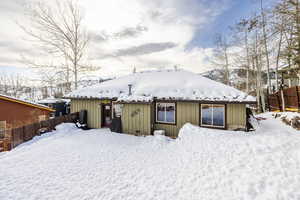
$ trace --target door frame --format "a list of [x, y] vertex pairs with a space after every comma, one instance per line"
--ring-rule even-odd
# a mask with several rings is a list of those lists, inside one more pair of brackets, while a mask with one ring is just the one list
[[106, 111], [105, 106], [110, 106], [109, 117], [110, 115], [111, 121], [112, 119], [112, 104], [111, 102], [109, 103], [102, 103], [100, 104], [101, 108], [101, 127], [108, 127], [106, 126], [105, 125], [105, 118], [104, 114]]

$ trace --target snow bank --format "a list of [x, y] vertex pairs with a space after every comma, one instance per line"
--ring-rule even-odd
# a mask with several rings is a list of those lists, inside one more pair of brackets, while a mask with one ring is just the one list
[[280, 112], [275, 114], [279, 114], [281, 118], [284, 117], [288, 120], [291, 120], [295, 118], [296, 117], [300, 117], [300, 113], [294, 112]]
[[300, 196], [300, 133], [276, 119], [267, 116], [267, 120], [261, 121], [256, 131], [250, 133], [208, 129], [187, 124], [182, 128], [178, 139], [171, 139], [161, 135], [142, 137], [138, 137], [122, 134], [112, 133], [107, 129], [82, 131], [74, 128], [73, 124], [64, 124], [57, 127], [57, 131], [42, 136], [34, 142], [18, 147], [10, 152], [0, 155], [0, 199], [93, 199], [118, 200], [149, 199], [224, 200], [240, 199], [247, 200], [260, 199], [267, 200], [281, 199], [298, 200]]
[[55, 127], [56, 131], [57, 132], [68, 133], [72, 133], [74, 131], [78, 131], [78, 129], [75, 125], [74, 123], [64, 123], [60, 124]]
[[[165, 70], [161, 71], [152, 71], [136, 73], [116, 79], [108, 81], [89, 87], [77, 90], [69, 94], [68, 97], [75, 98], [116, 98], [120, 101], [151, 101], [155, 98], [162, 99], [195, 100], [231, 101], [235, 102], [250, 101], [255, 101], [255, 98], [244, 93], [236, 89], [201, 76], [188, 71], [180, 70], [175, 71], [173, 70]], [[132, 85], [132, 95], [128, 96], [128, 84]]]
[[260, 117], [273, 118], [299, 131], [300, 129], [300, 113], [294, 112], [268, 112], [259, 115]]

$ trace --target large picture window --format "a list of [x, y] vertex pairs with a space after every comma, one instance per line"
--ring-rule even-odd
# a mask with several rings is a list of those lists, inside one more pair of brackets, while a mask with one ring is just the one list
[[201, 104], [201, 125], [204, 126], [217, 127], [221, 128], [225, 128], [225, 105], [215, 104]]
[[176, 108], [175, 103], [156, 103], [156, 122], [161, 123], [168, 123], [175, 124], [175, 120]]

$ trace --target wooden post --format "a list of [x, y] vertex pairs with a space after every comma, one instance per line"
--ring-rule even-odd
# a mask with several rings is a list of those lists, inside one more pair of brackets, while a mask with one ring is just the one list
[[282, 102], [282, 111], [285, 112], [285, 103], [284, 94], [284, 90], [282, 89], [280, 90]]
[[280, 93], [280, 91], [279, 93], [280, 89], [276, 94], [276, 97], [278, 98], [276, 98], [278, 102], [279, 110], [282, 111], [282, 109], [280, 101], [280, 95], [279, 97]]
[[299, 113], [300, 108], [300, 103], [299, 90], [299, 86], [296, 86], [296, 92], [297, 98], [298, 104], [297, 102], [298, 108], [297, 107]]
[[267, 99], [268, 109], [269, 113], [271, 110], [269, 98], [270, 96], [268, 88], [267, 90]]

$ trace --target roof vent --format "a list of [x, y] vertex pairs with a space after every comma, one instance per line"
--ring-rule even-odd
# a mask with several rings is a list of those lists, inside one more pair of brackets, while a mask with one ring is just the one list
[[128, 96], [131, 96], [132, 94], [132, 84], [128, 84], [128, 90], [129, 88], [128, 92]]

